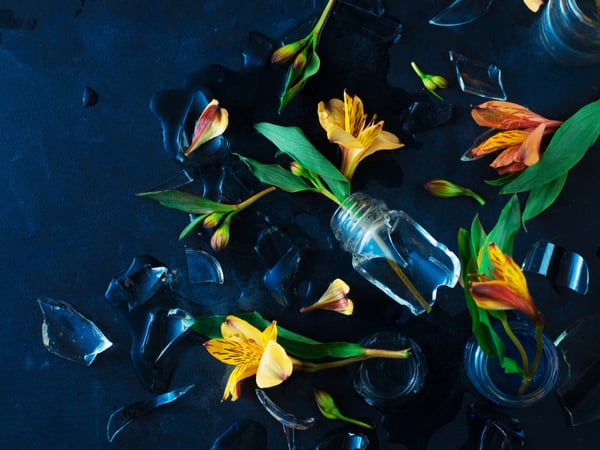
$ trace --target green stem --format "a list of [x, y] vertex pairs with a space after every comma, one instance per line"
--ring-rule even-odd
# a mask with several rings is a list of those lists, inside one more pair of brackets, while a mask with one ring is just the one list
[[521, 357], [523, 364], [523, 368], [525, 375], [522, 383], [519, 389], [519, 395], [525, 392], [531, 381], [529, 373], [529, 364], [528, 357], [523, 346], [511, 329], [505, 314], [500, 319], [504, 329], [506, 333], [517, 349]]
[[538, 368], [540, 363], [543, 352], [543, 333], [544, 323], [542, 322], [537, 324], [536, 325], [535, 335], [536, 339], [536, 354], [533, 363], [529, 372], [526, 377], [527, 383], [524, 382], [519, 390], [519, 394], [522, 395], [525, 391], [533, 379], [534, 375]]
[[318, 372], [324, 370], [346, 366], [350, 364], [374, 358], [407, 359], [410, 355], [410, 350], [406, 349], [396, 351], [392, 350], [372, 349], [365, 348], [365, 352], [363, 355], [325, 362], [319, 363], [299, 359], [291, 357], [294, 369], [311, 373]]
[[269, 187], [257, 193], [245, 200], [240, 203], [238, 203], [235, 207], [237, 211], [238, 212], [246, 208], [264, 196], [268, 194], [276, 189], [276, 187], [272, 186]]
[[411, 62], [411, 66], [416, 73], [419, 77], [419, 78], [423, 79], [425, 76], [425, 75], [419, 68], [416, 64], [415, 62]]
[[484, 199], [479, 195], [470, 189], [466, 188], [465, 189], [465, 195], [466, 195], [476, 200], [479, 204], [483, 206], [486, 203]]
[[354, 419], [348, 417], [343, 415], [340, 413], [337, 419], [365, 428], [373, 430], [375, 428], [371, 425], [361, 421]]
[[310, 35], [313, 35], [315, 40], [318, 41], [321, 32], [323, 27], [329, 16], [334, 5], [336, 0], [329, 0], [317, 22], [310, 33]]

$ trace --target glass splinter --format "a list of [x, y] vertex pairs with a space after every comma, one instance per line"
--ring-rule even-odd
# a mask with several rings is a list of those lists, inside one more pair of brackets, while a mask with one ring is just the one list
[[455, 0], [448, 6], [429, 21], [429, 24], [439, 26], [443, 26], [447, 27], [463, 25], [474, 21], [486, 14], [489, 10], [493, 0]]
[[39, 298], [38, 302], [44, 317], [42, 325], [42, 338], [44, 346], [52, 353], [69, 360], [81, 363], [90, 366], [97, 355], [111, 347], [112, 343], [95, 324], [75, 310], [68, 302], [46, 298]]
[[504, 90], [501, 78], [501, 70], [496, 66], [471, 59], [450, 49], [449, 54], [450, 60], [454, 65], [459, 86], [463, 92], [482, 97], [498, 100], [506, 100], [507, 96]]
[[165, 181], [149, 190], [153, 192], [169, 190], [178, 189], [194, 181], [193, 177], [185, 170], [181, 170], [172, 176], [166, 179]]
[[360, 10], [379, 17], [385, 12], [382, 2], [382, 0], [341, 0], [341, 3], [345, 4]]
[[215, 257], [204, 251], [192, 249], [187, 249], [185, 250], [188, 273], [188, 279], [190, 283], [195, 284], [211, 283], [222, 284], [224, 283], [224, 273], [221, 264]]
[[551, 242], [544, 240], [538, 240], [530, 249], [522, 265], [522, 270], [539, 274], [548, 278], [551, 282], [553, 286], [565, 286], [581, 295], [585, 295], [588, 291], [589, 281], [589, 272], [587, 264], [584, 258], [578, 254], [567, 250]]
[[316, 420], [315, 417], [301, 418], [284, 410], [272, 401], [267, 395], [264, 390], [258, 388], [254, 390], [260, 402], [269, 414], [282, 424], [284, 432], [286, 436], [288, 446], [288, 450], [295, 450], [295, 430], [305, 430], [313, 426]]
[[188, 386], [170, 391], [147, 400], [136, 402], [127, 406], [121, 407], [114, 411], [110, 416], [106, 428], [108, 441], [112, 442], [115, 437], [127, 426], [137, 419], [146, 415], [159, 407], [170, 403], [176, 400], [188, 392], [194, 386], [193, 384]]

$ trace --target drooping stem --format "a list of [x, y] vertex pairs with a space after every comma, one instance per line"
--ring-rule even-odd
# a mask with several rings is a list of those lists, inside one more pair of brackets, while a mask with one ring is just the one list
[[528, 385], [531, 380], [527, 381], [529, 377], [529, 364], [528, 357], [525, 350], [523, 346], [510, 327], [505, 313], [500, 319], [500, 320], [507, 335], [517, 349], [521, 357], [523, 365], [523, 369], [525, 374], [525, 378], [523, 384], [527, 383], [524, 389], [522, 385], [519, 391], [526, 389]]
[[466, 188], [465, 189], [465, 195], [466, 195], [476, 200], [479, 204], [483, 206], [486, 203], [484, 199], [479, 195], [470, 189]]
[[238, 212], [244, 209], [263, 197], [276, 189], [276, 187], [275, 186], [271, 186], [253, 195], [247, 199], [241, 202], [236, 205], [235, 206], [238, 211]]
[[531, 382], [539, 366], [543, 352], [543, 331], [544, 325], [543, 321], [536, 325], [535, 333], [536, 341], [536, 354], [533, 363], [527, 376], [528, 382], [524, 389], [522, 384], [518, 394], [523, 394]]
[[328, 18], [335, 3], [335, 0], [328, 0], [328, 2], [320, 16], [318, 20], [310, 34], [318, 41], [319, 37], [324, 25]]
[[299, 359], [291, 357], [294, 369], [311, 373], [334, 368], [343, 367], [358, 362], [374, 358], [407, 359], [410, 355], [410, 349], [398, 350], [368, 349], [366, 347], [363, 355], [336, 360], [319, 363]]

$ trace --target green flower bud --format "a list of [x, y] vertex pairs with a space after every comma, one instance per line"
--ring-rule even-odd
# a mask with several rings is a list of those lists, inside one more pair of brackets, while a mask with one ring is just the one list
[[313, 390], [315, 400], [321, 413], [325, 418], [341, 420], [350, 423], [369, 429], [373, 429], [373, 426], [355, 419], [348, 418], [341, 413], [335, 403], [331, 395], [325, 391], [316, 389]]
[[448, 198], [462, 196], [472, 197], [482, 205], [485, 205], [485, 200], [480, 196], [471, 190], [467, 188], [457, 185], [449, 181], [441, 179], [433, 179], [426, 182], [424, 185], [425, 190], [432, 196], [440, 198]]
[[222, 218], [224, 215], [224, 213], [217, 213], [215, 212], [210, 214], [204, 219], [203, 224], [203, 228], [208, 229], [216, 227], [220, 222]]
[[305, 52], [303, 51], [299, 53], [298, 53], [293, 63], [293, 67], [295, 70], [300, 71], [305, 67], [307, 62], [307, 58]]
[[306, 39], [300, 39], [300, 40], [290, 43], [281, 47], [274, 52], [271, 57], [271, 64], [282, 64], [286, 63], [290, 61], [305, 47], [306, 43]]
[[230, 236], [229, 226], [228, 224], [224, 224], [217, 228], [211, 238], [210, 243], [212, 248], [216, 251], [220, 251], [224, 249], [228, 244]]
[[439, 75], [431, 75], [430, 78], [433, 83], [438, 87], [443, 89], [448, 87], [448, 81], [443, 77]]

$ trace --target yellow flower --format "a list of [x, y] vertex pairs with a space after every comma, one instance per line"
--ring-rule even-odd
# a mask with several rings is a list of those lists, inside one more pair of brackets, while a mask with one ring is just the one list
[[403, 147], [397, 136], [392, 133], [383, 130], [384, 121], [375, 122], [376, 116], [367, 122], [367, 116], [364, 112], [362, 100], [357, 96], [350, 96], [344, 90], [344, 101], [337, 99], [332, 99], [328, 102], [318, 102], [318, 116], [321, 125], [326, 132], [329, 141], [338, 144], [342, 152], [342, 161], [340, 170], [345, 177], [351, 179], [359, 163], [368, 156], [380, 150], [391, 150]]
[[184, 152], [184, 156], [188, 156], [195, 150], [203, 144], [214, 138], [222, 135], [228, 126], [228, 112], [226, 109], [219, 106], [219, 102], [214, 98], [204, 109], [196, 123], [191, 144]]
[[350, 289], [347, 283], [340, 279], [335, 279], [329, 286], [325, 293], [320, 298], [318, 301], [311, 305], [300, 309], [301, 314], [302, 313], [316, 309], [322, 309], [334, 311], [346, 315], [352, 315], [354, 307], [352, 300], [347, 297]]
[[228, 316], [221, 326], [221, 333], [224, 339], [212, 339], [203, 344], [211, 355], [222, 362], [236, 366], [230, 375], [221, 401], [227, 400], [231, 395], [231, 400], [235, 401], [239, 396], [240, 391], [239, 382], [256, 374], [256, 385], [261, 388], [269, 388], [280, 384], [292, 374], [293, 366], [292, 361], [282, 346], [276, 342], [277, 334], [276, 322], [274, 321], [262, 332], [247, 322], [235, 316]]
[[541, 323], [543, 319], [541, 312], [537, 309], [529, 292], [526, 279], [520, 268], [510, 256], [505, 254], [495, 243], [490, 243], [487, 249], [489, 259], [492, 266], [490, 278], [484, 275], [480, 276], [483, 281], [470, 282], [470, 292], [477, 306], [486, 310], [517, 310], [525, 314], [535, 323]]

